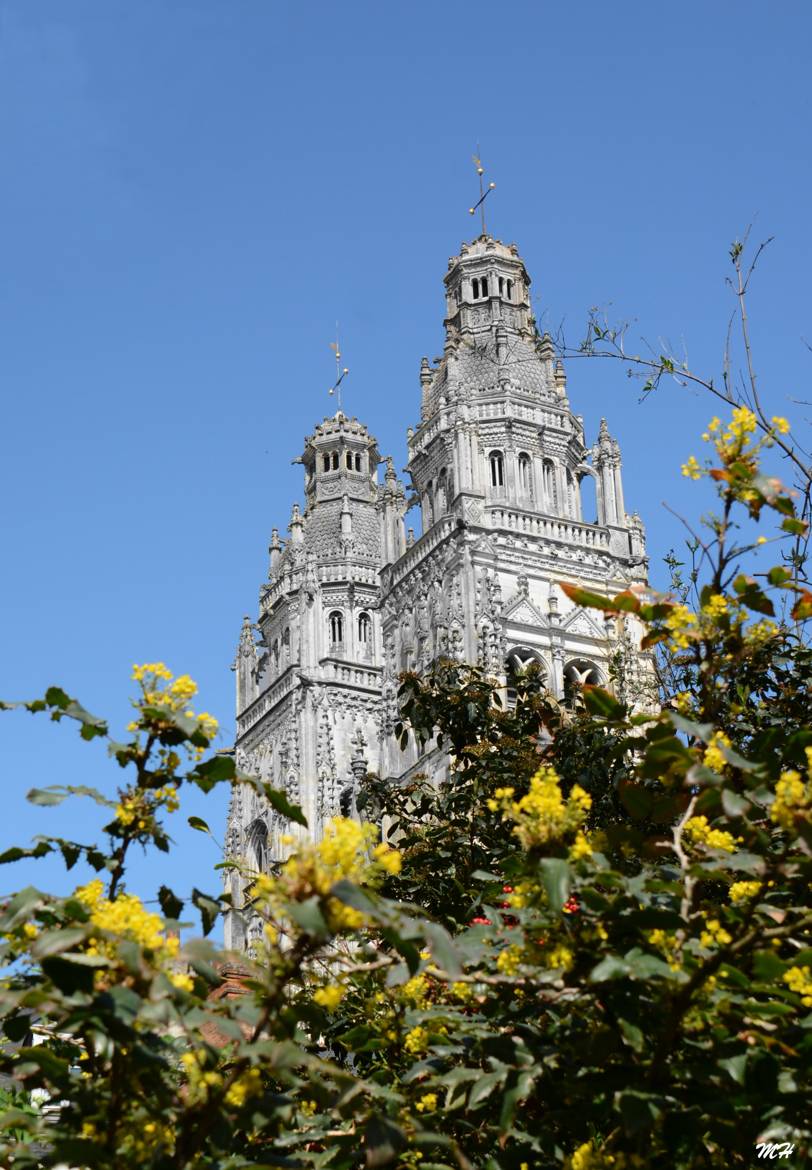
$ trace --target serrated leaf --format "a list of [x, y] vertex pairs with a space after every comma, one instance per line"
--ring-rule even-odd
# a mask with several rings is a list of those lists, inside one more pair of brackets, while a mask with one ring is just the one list
[[474, 1084], [469, 1095], [468, 1104], [468, 1109], [474, 1109], [489, 1097], [493, 1091], [504, 1079], [505, 1072], [493, 1072], [483, 1074]]
[[569, 897], [572, 878], [570, 867], [566, 860], [558, 858], [544, 858], [540, 863], [539, 868], [542, 881], [551, 909], [555, 912], [559, 912]]

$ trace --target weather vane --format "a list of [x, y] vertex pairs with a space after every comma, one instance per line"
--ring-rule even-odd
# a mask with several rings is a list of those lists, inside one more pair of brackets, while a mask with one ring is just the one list
[[347, 367], [342, 368], [340, 362], [341, 356], [338, 333], [338, 322], [336, 322], [336, 341], [330, 343], [330, 347], [334, 350], [336, 365], [336, 378], [334, 383], [330, 388], [328, 392], [331, 396], [336, 394], [338, 401], [338, 406], [339, 414], [342, 410], [341, 393], [341, 384], [350, 371]]
[[482, 235], [486, 235], [486, 229], [484, 203], [487, 197], [496, 185], [494, 182], [489, 182], [486, 189], [483, 180], [484, 170], [479, 153], [479, 145], [476, 154], [472, 156], [477, 172], [479, 179], [480, 198], [474, 206], [469, 208], [469, 214], [474, 215], [479, 208], [481, 213]]

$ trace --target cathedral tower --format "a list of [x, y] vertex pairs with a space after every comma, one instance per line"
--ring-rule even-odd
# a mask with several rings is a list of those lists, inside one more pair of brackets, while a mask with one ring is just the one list
[[[354, 815], [356, 786], [368, 769], [396, 782], [417, 770], [436, 776], [446, 772], [449, 758], [436, 751], [418, 757], [413, 742], [403, 752], [391, 733], [397, 716], [398, 673], [406, 669], [424, 670], [440, 655], [477, 665], [504, 682], [507, 667], [537, 662], [553, 695], [566, 702], [571, 685], [610, 682], [610, 665], [622, 649], [631, 699], [647, 673], [634, 620], [606, 621], [571, 602], [559, 583], [573, 582], [605, 595], [647, 583], [643, 522], [625, 511], [619, 446], [602, 419], [593, 445], [588, 444], [582, 418], [570, 408], [566, 375], [548, 334], [539, 335], [531, 308], [529, 275], [516, 247], [483, 234], [450, 259], [445, 277], [445, 337], [442, 357], [420, 361], [420, 421], [408, 434], [408, 474], [423, 523], [419, 539], [405, 533], [406, 495], [390, 457], [378, 482], [379, 449], [366, 426], [340, 412], [315, 427], [299, 460], [304, 470], [304, 510], [294, 503], [285, 543], [272, 531], [269, 580], [260, 591], [258, 625], [245, 618], [236, 657], [238, 766], [285, 790], [290, 800], [303, 806], [312, 835], [319, 836], [329, 816]], [[263, 871], [286, 853], [281, 837], [291, 829], [243, 786], [236, 785], [229, 812], [226, 852]], [[226, 945], [244, 947], [252, 930], [250, 914], [231, 913], [226, 922]], [[240, 880], [231, 878], [235, 906], [240, 906]]]
[[422, 536], [403, 556], [384, 565], [381, 575], [384, 655], [383, 774], [395, 778], [412, 770], [446, 766], [442, 757], [417, 760], [413, 744], [403, 754], [389, 732], [396, 717], [396, 677], [402, 669], [423, 670], [438, 654], [479, 665], [494, 677], [503, 676], [506, 664], [540, 663], [551, 692], [563, 700], [570, 683], [607, 682], [619, 635], [615, 626], [572, 604], [558, 586], [561, 581], [577, 582], [601, 593], [613, 593], [646, 580], [645, 538], [641, 521], [625, 514], [619, 448], [602, 419], [595, 447], [588, 447], [582, 417], [571, 412], [564, 366], [556, 358], [550, 335], [539, 335], [530, 305], [530, 277], [515, 247], [483, 235], [450, 259], [445, 279], [446, 307], [444, 353], [431, 364], [425, 357], [420, 365], [421, 419], [409, 436], [409, 473], [422, 515]]

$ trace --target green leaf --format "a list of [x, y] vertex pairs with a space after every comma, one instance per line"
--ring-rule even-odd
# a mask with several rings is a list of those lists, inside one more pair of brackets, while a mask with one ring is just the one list
[[499, 1071], [481, 1075], [472, 1088], [469, 1096], [468, 1105], [469, 1109], [473, 1109], [486, 1100], [497, 1086], [503, 1082], [506, 1073]]
[[619, 1111], [626, 1132], [631, 1135], [650, 1129], [654, 1126], [661, 1114], [666, 1102], [664, 1098], [650, 1094], [629, 1090], [615, 1094], [615, 1108]]
[[719, 1067], [725, 1071], [738, 1084], [743, 1085], [745, 1077], [745, 1068], [748, 1056], [748, 1052], [744, 1052], [731, 1057], [722, 1059], [717, 1062]]
[[785, 531], [793, 535], [805, 535], [808, 527], [807, 523], [795, 517], [786, 517], [781, 524], [781, 528]]
[[400, 1150], [404, 1149], [407, 1144], [407, 1140], [402, 1130], [385, 1116], [373, 1114], [368, 1123], [366, 1129], [364, 1146], [367, 1170], [375, 1170], [392, 1162]]
[[220, 912], [220, 906], [218, 901], [195, 888], [193, 888], [191, 896], [192, 903], [197, 907], [201, 915], [202, 927], [204, 935], [209, 934]]
[[184, 903], [181, 899], [180, 900], [168, 886], [162, 885], [158, 891], [158, 897], [162, 912], [167, 919], [177, 920], [182, 912]]
[[187, 822], [191, 828], [205, 833], [211, 835], [210, 829], [207, 823], [201, 818], [197, 816], [188, 816]]
[[94, 968], [107, 966], [107, 960], [100, 957], [83, 955], [60, 956], [50, 956], [42, 960], [41, 965], [43, 971], [59, 990], [68, 995], [79, 992], [91, 995], [94, 989]]
[[644, 1046], [644, 1036], [642, 1031], [638, 1026], [623, 1018], [619, 1018], [618, 1021], [622, 1035], [627, 1044], [637, 1053], [642, 1053]]
[[308, 822], [301, 808], [297, 805], [291, 803], [284, 791], [275, 788], [267, 784], [263, 784], [262, 788], [264, 796], [273, 809], [285, 818], [306, 828], [308, 827]]
[[207, 793], [217, 784], [224, 781], [235, 779], [237, 774], [236, 765], [232, 756], [218, 754], [200, 763], [189, 775], [189, 779], [199, 787], [203, 792]]
[[300, 927], [304, 932], [317, 938], [323, 938], [329, 933], [327, 925], [320, 908], [320, 900], [316, 895], [302, 902], [290, 901], [287, 906], [287, 911], [290, 916]]
[[733, 588], [739, 596], [739, 600], [751, 610], [773, 617], [775, 613], [773, 603], [764, 593], [753, 577], [740, 573], [733, 582]]
[[591, 714], [600, 716], [612, 721], [620, 721], [624, 719], [627, 713], [626, 706], [604, 689], [592, 684], [587, 684], [582, 689], [582, 695], [585, 707]]
[[566, 860], [555, 858], [545, 858], [540, 863], [539, 867], [542, 881], [551, 909], [555, 912], [559, 912], [570, 895], [572, 877], [570, 867]]

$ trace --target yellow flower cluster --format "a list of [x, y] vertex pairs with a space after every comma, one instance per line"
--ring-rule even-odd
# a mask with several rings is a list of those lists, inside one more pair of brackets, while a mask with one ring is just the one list
[[163, 805], [170, 814], [179, 808], [179, 801], [176, 786], [167, 785], [160, 788], [147, 790], [143, 789], [131, 790], [116, 807], [116, 817], [120, 824], [125, 827], [135, 824], [138, 830], [143, 830], [158, 808]]
[[662, 954], [671, 969], [677, 971], [681, 969], [681, 963], [679, 959], [680, 943], [676, 935], [659, 928], [649, 932], [648, 939], [649, 943]]
[[722, 616], [729, 612], [729, 603], [727, 598], [722, 594], [712, 594], [702, 608], [704, 613], [713, 618]]
[[196, 1104], [207, 1099], [211, 1090], [217, 1090], [222, 1084], [222, 1075], [215, 1068], [205, 1068], [209, 1058], [206, 1050], [201, 1048], [193, 1052], [186, 1052], [181, 1055], [180, 1060], [186, 1079], [186, 1098], [190, 1104]]
[[398, 989], [400, 997], [412, 1005], [419, 1008], [426, 1005], [430, 996], [430, 987], [429, 982], [425, 974], [417, 974], [411, 978]]
[[762, 887], [762, 883], [758, 881], [739, 881], [734, 883], [730, 886], [729, 893], [730, 901], [735, 905], [751, 899], [757, 895]]
[[695, 456], [691, 455], [686, 462], [681, 467], [682, 475], [693, 480], [698, 480], [702, 477], [703, 472]]
[[732, 937], [728, 931], [723, 927], [718, 919], [706, 919], [706, 924], [705, 929], [700, 934], [700, 942], [704, 947], [721, 946], [727, 945], [732, 941]]
[[[132, 678], [142, 685], [142, 699], [134, 704], [137, 708], [142, 705], [164, 707], [176, 712], [182, 712], [186, 717], [197, 721], [199, 729], [208, 739], [212, 739], [217, 732], [219, 724], [216, 718], [206, 712], [197, 715], [187, 706], [199, 688], [187, 673], [176, 678], [163, 662], [134, 665]], [[138, 727], [137, 722], [129, 724], [129, 730], [135, 731]], [[196, 749], [199, 755], [202, 749]]]
[[227, 1105], [240, 1109], [248, 1099], [261, 1093], [263, 1088], [261, 1073], [258, 1068], [249, 1068], [236, 1079], [229, 1087], [224, 1096], [224, 1100]]
[[433, 1093], [426, 1093], [417, 1101], [415, 1107], [418, 1112], [432, 1112], [436, 1110], [438, 1101], [437, 1094]]
[[502, 810], [502, 819], [514, 821], [514, 832], [525, 849], [542, 846], [571, 834], [577, 834], [579, 856], [586, 856], [585, 849], [590, 851], [586, 837], [578, 831], [584, 823], [592, 802], [590, 796], [578, 785], [574, 785], [565, 801], [561, 790], [559, 777], [552, 767], [544, 765], [532, 776], [528, 793], [517, 801], [513, 800], [514, 788], [499, 788], [487, 803], [491, 811]]
[[691, 843], [704, 845], [708, 847], [722, 850], [731, 853], [735, 851], [737, 841], [729, 832], [711, 827], [707, 817], [703, 815], [690, 818], [685, 824], [684, 831]]
[[592, 1141], [588, 1141], [577, 1148], [565, 1164], [567, 1170], [627, 1170], [632, 1167], [643, 1166], [643, 1159], [636, 1155], [632, 1155], [628, 1158], [622, 1153], [612, 1154], [596, 1147]]
[[100, 930], [114, 936], [112, 940], [100, 940], [88, 946], [88, 952], [114, 956], [117, 939], [127, 939], [152, 952], [160, 959], [173, 959], [178, 952], [179, 940], [177, 936], [165, 933], [163, 921], [159, 915], [146, 910], [137, 895], [121, 894], [112, 901], [104, 897], [103, 882], [99, 879], [95, 879], [76, 890], [74, 896], [88, 910], [92, 924]]
[[345, 993], [345, 989], [337, 984], [332, 984], [317, 989], [313, 994], [313, 998], [316, 1003], [323, 1007], [329, 1012], [335, 1011], [344, 997]]
[[409, 1031], [404, 1039], [404, 1050], [413, 1055], [418, 1055], [423, 1053], [427, 1050], [429, 1041], [429, 1034], [426, 1028], [421, 1026], [416, 1026]]
[[728, 736], [723, 731], [714, 731], [710, 741], [703, 754], [703, 761], [706, 766], [716, 772], [721, 774], [727, 766], [727, 760], [721, 748], [724, 747], [731, 748], [732, 744]]
[[787, 984], [790, 990], [801, 996], [803, 1006], [812, 1008], [812, 972], [809, 966], [793, 966], [783, 974], [783, 979]]
[[574, 961], [573, 953], [570, 948], [563, 944], [557, 944], [547, 953], [545, 957], [547, 965], [552, 969], [559, 969], [567, 971], [572, 968]]
[[522, 963], [524, 954], [523, 948], [517, 945], [511, 945], [504, 948], [499, 954], [496, 961], [497, 969], [503, 974], [509, 976], [515, 975], [518, 971]]
[[790, 429], [790, 425], [787, 419], [781, 416], [772, 416], [771, 420], [774, 428], [779, 433], [783, 435], [789, 433]]
[[358, 885], [376, 886], [388, 875], [398, 874], [401, 866], [400, 853], [384, 843], [375, 844], [379, 830], [369, 823], [361, 824], [348, 818], [336, 817], [326, 823], [323, 840], [317, 843], [305, 843], [300, 850], [287, 859], [276, 877], [262, 874], [257, 877], [254, 888], [260, 904], [278, 918], [288, 917], [285, 908], [292, 902], [301, 902], [315, 896], [321, 900], [321, 907], [329, 929], [334, 932], [358, 929], [368, 924], [367, 916], [330, 895], [332, 888], [339, 881], [348, 880]]
[[807, 758], [807, 770], [808, 782], [804, 781], [799, 772], [795, 770], [787, 770], [782, 772], [776, 785], [775, 796], [770, 811], [771, 820], [785, 830], [791, 830], [798, 816], [805, 816], [809, 812], [812, 805], [812, 747], [807, 747], [805, 751]]
[[697, 616], [683, 604], [677, 604], [672, 606], [664, 622], [665, 627], [669, 634], [670, 640], [676, 649], [687, 649], [691, 640], [689, 632], [697, 623]]

